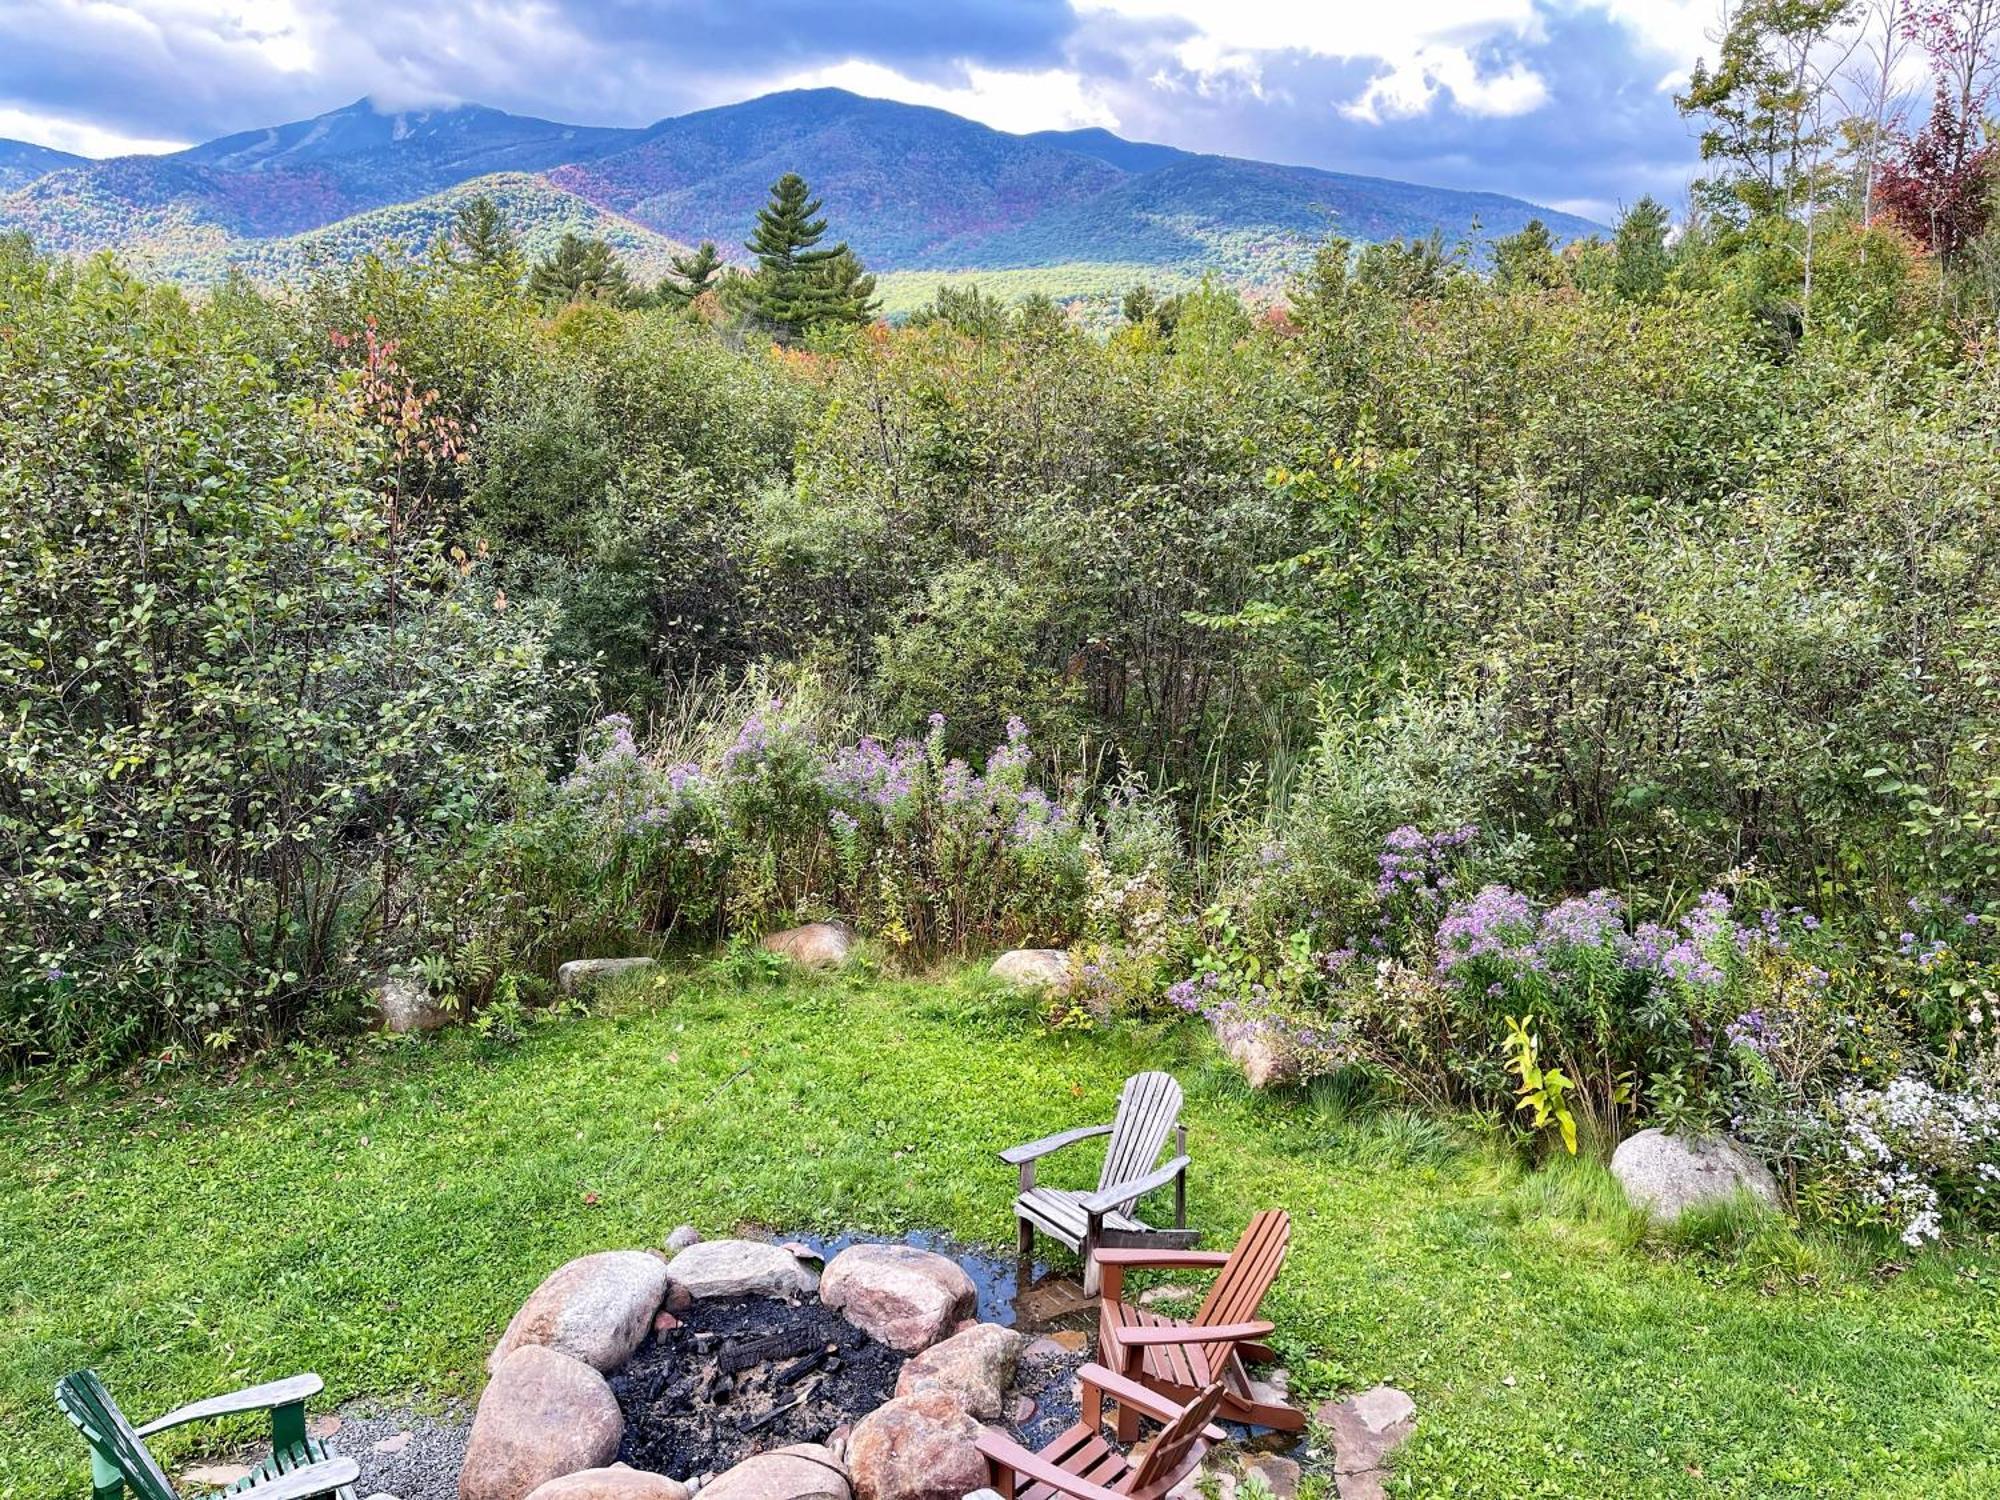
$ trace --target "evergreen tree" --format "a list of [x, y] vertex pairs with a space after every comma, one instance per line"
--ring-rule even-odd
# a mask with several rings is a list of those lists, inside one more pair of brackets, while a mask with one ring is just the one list
[[[751, 316], [782, 338], [796, 338], [818, 322], [828, 321], [836, 290], [832, 279], [848, 274], [831, 268], [843, 256], [853, 259], [845, 243], [821, 247], [828, 225], [802, 176], [787, 172], [772, 186], [770, 202], [759, 211], [756, 228], [745, 246], [757, 256], [759, 268], [746, 289], [746, 306]], [[859, 262], [854, 260], [853, 276], [860, 277]], [[871, 278], [862, 298], [873, 293]]]
[[814, 322], [819, 323], [862, 325], [871, 321], [880, 307], [879, 299], [875, 299], [876, 278], [867, 272], [852, 251], [843, 245], [837, 254], [825, 263], [817, 280], [819, 310]]
[[1562, 285], [1565, 279], [1563, 265], [1556, 252], [1552, 235], [1545, 223], [1538, 218], [1531, 218], [1518, 233], [1492, 241], [1495, 285], [1503, 290], [1546, 290]]
[[724, 265], [714, 240], [704, 240], [692, 254], [672, 256], [670, 272], [661, 280], [657, 295], [662, 306], [683, 307], [717, 285], [723, 273]]
[[529, 294], [548, 307], [584, 300], [606, 301], [618, 306], [629, 306], [634, 300], [634, 289], [626, 267], [603, 238], [584, 239], [573, 233], [565, 233], [556, 251], [535, 265], [528, 282]]
[[487, 196], [481, 195], [460, 206], [454, 218], [451, 239], [459, 263], [475, 269], [514, 269], [518, 275], [520, 252], [511, 227], [502, 211]]
[[1669, 209], [1648, 194], [1621, 214], [1615, 230], [1613, 288], [1619, 297], [1634, 301], [1651, 301], [1664, 289], [1669, 263], [1666, 241], [1670, 225]]

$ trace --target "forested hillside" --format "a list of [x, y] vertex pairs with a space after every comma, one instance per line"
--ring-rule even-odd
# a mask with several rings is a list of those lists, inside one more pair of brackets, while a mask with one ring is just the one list
[[828, 89], [788, 92], [660, 121], [642, 130], [570, 126], [470, 105], [418, 112], [382, 112], [365, 100], [313, 119], [230, 136], [166, 156], [91, 162], [49, 158], [38, 173], [0, 153], [0, 228], [26, 229], [44, 249], [74, 254], [114, 248], [159, 276], [205, 285], [232, 267], [268, 277], [296, 266], [309, 243], [352, 248], [448, 221], [475, 180], [503, 173], [524, 240], [534, 245], [589, 228], [580, 198], [628, 226], [608, 237], [642, 261], [658, 251], [641, 234], [684, 245], [710, 239], [740, 260], [741, 228], [780, 173], [798, 170], [843, 206], [845, 233], [858, 254], [878, 270], [1038, 269], [1047, 288], [1066, 295], [1100, 282], [1106, 265], [1140, 265], [1176, 282], [1212, 271], [1241, 284], [1278, 288], [1329, 228], [1363, 241], [1438, 232], [1450, 243], [1512, 233], [1538, 214], [1562, 241], [1598, 227], [1512, 199], [1185, 152], [1093, 131], [1010, 135], [947, 113]]

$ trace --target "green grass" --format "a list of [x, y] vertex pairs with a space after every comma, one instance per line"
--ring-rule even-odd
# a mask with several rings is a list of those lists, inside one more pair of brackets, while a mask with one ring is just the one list
[[[1670, 1251], [1647, 1244], [1600, 1167], [1577, 1162], [1530, 1174], [1453, 1129], [1401, 1114], [1369, 1113], [1335, 1090], [1287, 1100], [1251, 1097], [1191, 1030], [1049, 1036], [1015, 1003], [968, 983], [806, 983], [736, 991], [714, 983], [667, 984], [610, 1015], [540, 1026], [512, 1047], [461, 1034], [431, 1044], [366, 1046], [341, 1064], [69, 1089], [46, 1077], [12, 1088], [0, 1119], [0, 1497], [79, 1496], [88, 1482], [82, 1447], [55, 1415], [48, 1392], [62, 1371], [95, 1365], [133, 1414], [304, 1368], [324, 1374], [330, 1396], [474, 1393], [483, 1356], [522, 1297], [563, 1258], [595, 1248], [653, 1244], [683, 1219], [715, 1234], [746, 1220], [781, 1227], [938, 1228], [972, 1241], [1008, 1244], [1010, 1177], [993, 1148], [1107, 1113], [1123, 1075], [1142, 1063], [1171, 1066], [1189, 1087], [1195, 1220], [1220, 1245], [1255, 1207], [1282, 1203], [1297, 1217], [1292, 1259], [1270, 1305], [1296, 1376], [1315, 1395], [1389, 1380], [1416, 1395], [1420, 1423], [1399, 1467], [1399, 1494], [1475, 1496], [1976, 1496], [2000, 1490], [1996, 1279], [1981, 1255], [1922, 1255], [1896, 1276], [1871, 1275], [1872, 1254], [1736, 1216], [1700, 1227]], [[191, 1455], [186, 1439], [160, 1442], [171, 1461]]]

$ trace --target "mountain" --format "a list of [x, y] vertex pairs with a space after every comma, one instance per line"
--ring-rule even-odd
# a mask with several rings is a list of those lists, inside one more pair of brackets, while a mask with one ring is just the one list
[[1194, 154], [1171, 146], [1126, 140], [1099, 126], [1068, 130], [1044, 130], [1023, 135], [1022, 139], [1068, 150], [1097, 159], [1126, 172], [1144, 173], [1187, 159]]
[[[525, 242], [539, 250], [569, 228], [604, 234], [650, 269], [672, 246], [709, 238], [740, 260], [742, 243], [776, 176], [797, 170], [824, 200], [835, 231], [875, 270], [928, 282], [942, 273], [1010, 272], [1009, 283], [1056, 290], [1148, 275], [1167, 285], [1215, 272], [1239, 283], [1278, 283], [1331, 228], [1361, 241], [1441, 231], [1448, 240], [1497, 238], [1540, 216], [1561, 241], [1597, 231], [1598, 225], [1510, 198], [1219, 156], [1125, 139], [1100, 129], [1008, 134], [943, 111], [824, 89], [785, 92], [629, 129], [567, 125], [473, 105], [394, 112], [364, 100], [310, 119], [224, 137], [170, 155], [87, 162], [53, 153], [19, 157], [27, 181], [0, 179], [0, 229], [26, 228], [44, 248], [71, 254], [112, 247], [163, 274], [198, 283], [235, 267], [280, 276], [318, 255], [348, 255], [382, 238], [426, 244], [480, 182], [514, 214]], [[0, 147], [0, 173], [17, 154], [42, 148]]]
[[646, 130], [642, 141], [589, 163], [559, 168], [551, 179], [591, 199], [676, 236], [733, 246], [744, 239], [775, 178], [787, 170], [803, 174], [834, 215], [836, 232], [870, 263], [885, 269], [923, 263], [927, 250], [944, 240], [998, 232], [1057, 206], [1084, 202], [1114, 187], [1126, 175], [1102, 161], [991, 129], [942, 110], [865, 98], [840, 90], [791, 91], [662, 121]]
[[82, 164], [86, 158], [31, 143], [0, 138], [0, 193], [11, 190], [59, 168]]

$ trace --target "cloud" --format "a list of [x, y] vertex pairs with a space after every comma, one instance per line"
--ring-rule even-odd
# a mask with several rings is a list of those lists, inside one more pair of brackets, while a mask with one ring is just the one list
[[466, 100], [567, 121], [633, 125], [786, 87], [826, 84], [943, 108], [1013, 131], [1095, 124], [1185, 147], [1603, 207], [1650, 192], [1677, 196], [1694, 149], [1671, 104], [1672, 87], [1704, 47], [1717, 0], [951, 0], [428, 0], [418, 11], [383, 0], [0, 0], [0, 132], [92, 153], [151, 149], [313, 115], [366, 94], [393, 108]]
[[1115, 111], [1081, 74], [1068, 70], [1010, 71], [968, 66], [958, 84], [914, 80], [881, 63], [852, 59], [838, 64], [813, 69], [778, 80], [778, 88], [839, 87], [860, 94], [944, 109], [1005, 131], [1024, 133], [1041, 129], [1098, 126], [1116, 129], [1120, 119]]

